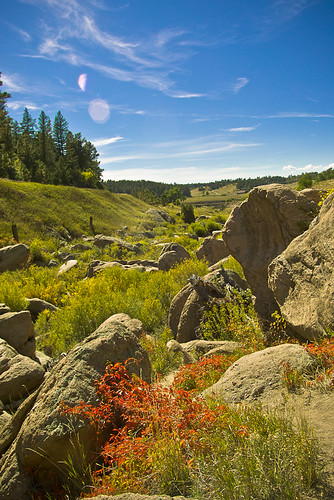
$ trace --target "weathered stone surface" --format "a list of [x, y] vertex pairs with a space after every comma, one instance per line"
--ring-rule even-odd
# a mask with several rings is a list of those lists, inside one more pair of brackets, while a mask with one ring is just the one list
[[0, 439], [0, 457], [4, 454], [16, 437], [27, 415], [33, 406], [37, 396], [39, 390], [36, 390], [25, 399], [13, 416], [10, 416], [5, 425], [1, 428]]
[[161, 224], [166, 223], [175, 224], [175, 220], [167, 211], [160, 209], [150, 209], [146, 211], [146, 214], [150, 216], [157, 224]]
[[224, 227], [222, 237], [231, 254], [242, 265], [246, 279], [255, 297], [255, 308], [260, 318], [265, 322], [270, 321], [272, 313], [278, 308], [272, 292], [268, 287], [268, 264], [283, 251], [294, 238], [306, 230], [318, 211], [318, 207], [316, 203], [301, 193], [279, 184], [256, 187], [249, 194], [249, 198], [239, 206], [235, 207]]
[[97, 275], [100, 272], [106, 269], [113, 267], [120, 267], [123, 269], [136, 269], [142, 272], [150, 272], [158, 270], [158, 266], [157, 262], [150, 260], [137, 260], [125, 261], [127, 260], [109, 261], [108, 262], [97, 260], [93, 260], [95, 261], [90, 262], [87, 268], [85, 276], [86, 277], [90, 278]]
[[295, 344], [284, 344], [272, 347], [244, 356], [231, 365], [218, 382], [203, 392], [203, 396], [216, 396], [229, 403], [248, 402], [253, 400], [278, 387], [283, 387], [283, 380], [284, 364], [288, 363], [291, 368], [303, 371], [310, 367], [313, 361], [302, 346]]
[[320, 212], [307, 231], [293, 240], [283, 253], [276, 258], [269, 266], [269, 285], [280, 307], [280, 311], [291, 329], [301, 337], [308, 340], [318, 339], [326, 335], [327, 330], [334, 331], [334, 276], [333, 272], [334, 264], [334, 194], [331, 194], [324, 202]]
[[11, 312], [0, 315], [0, 339], [3, 339], [19, 353], [25, 356], [34, 356], [36, 348], [34, 329], [34, 325], [29, 311], [22, 311], [18, 312]]
[[307, 197], [313, 201], [317, 204], [321, 201], [321, 190], [310, 188], [306, 188], [301, 191], [302, 194]]
[[[86, 422], [62, 416], [59, 406], [61, 401], [73, 406], [83, 400], [92, 404], [98, 403], [94, 383], [104, 372], [107, 362], [124, 362], [132, 357], [138, 361], [127, 364], [128, 370], [149, 382], [151, 373], [148, 357], [135, 336], [121, 324], [108, 319], [93, 333], [68, 353], [52, 370], [40, 388], [36, 402], [22, 426], [17, 438], [4, 457], [3, 467], [0, 471], [0, 491], [8, 498], [29, 498], [29, 496], [19, 496], [24, 488], [28, 489], [27, 478], [24, 472], [25, 467], [33, 467], [35, 472], [32, 479], [42, 483], [48, 492], [50, 477], [54, 474], [63, 476], [57, 467], [62, 468], [62, 461], [78, 453], [78, 441], [83, 448], [88, 461], [93, 448], [94, 429]], [[82, 467], [87, 466], [83, 459]], [[17, 480], [12, 481], [10, 474]]]
[[[212, 303], [212, 299], [223, 299], [225, 295], [225, 289], [226, 285], [232, 286], [240, 290], [246, 290], [247, 284], [236, 272], [229, 270], [219, 269], [218, 271], [212, 272], [201, 279], [197, 279], [192, 283], [188, 283], [173, 299], [171, 303], [168, 318], [168, 323], [176, 340], [180, 343], [184, 343], [196, 339], [196, 332], [200, 324], [204, 310], [209, 308]], [[219, 289], [211, 283], [217, 278], [220, 283]]]
[[110, 320], [121, 323], [123, 325], [130, 331], [138, 338], [142, 336], [144, 333], [144, 328], [143, 324], [139, 319], [133, 318], [132, 318], [128, 315], [124, 313], [118, 313], [118, 314], [111, 315]]
[[99, 248], [105, 248], [105, 246], [115, 244], [126, 249], [127, 250], [137, 253], [140, 251], [140, 245], [138, 244], [132, 244], [125, 241], [119, 238], [115, 237], [108, 236], [102, 235], [96, 235], [93, 244]]
[[0, 249], [0, 273], [8, 270], [14, 270], [25, 265], [27, 263], [30, 253], [28, 246], [20, 243], [15, 245], [7, 246]]
[[230, 253], [225, 243], [222, 239], [217, 239], [214, 237], [208, 237], [203, 240], [201, 245], [196, 252], [196, 256], [199, 260], [205, 258], [210, 266], [212, 265], [228, 256]]
[[58, 271], [58, 276], [59, 276], [78, 266], [78, 261], [75, 259], [71, 259], [67, 261], [62, 265], [61, 265]]
[[42, 366], [28, 357], [17, 353], [6, 341], [0, 339], [0, 400], [4, 403], [8, 403], [20, 399], [28, 394], [43, 382], [45, 371]]
[[48, 302], [38, 298], [30, 298], [32, 299], [27, 299], [28, 303], [28, 305], [27, 309], [31, 314], [33, 320], [36, 320], [39, 314], [44, 311], [47, 310], [51, 312], [54, 312], [58, 310], [58, 307]]
[[158, 260], [158, 264], [159, 270], [167, 271], [177, 264], [183, 261], [183, 260], [190, 259], [190, 254], [185, 248], [180, 245], [176, 243], [170, 243], [165, 245], [162, 250], [160, 256]]

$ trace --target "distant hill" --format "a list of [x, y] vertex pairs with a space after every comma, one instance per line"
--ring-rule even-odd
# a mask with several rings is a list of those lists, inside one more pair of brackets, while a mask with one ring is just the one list
[[138, 225], [144, 214], [149, 207], [145, 202], [126, 194], [114, 194], [106, 190], [87, 189], [65, 186], [57, 186], [26, 182], [20, 182], [0, 179], [0, 241], [6, 239], [11, 236], [12, 232], [11, 228], [13, 223], [17, 224], [20, 242], [28, 242], [42, 234], [47, 235], [51, 228], [60, 232], [68, 231], [74, 237], [93, 234], [89, 223], [92, 216], [95, 232], [109, 234], [125, 225], [132, 229]]

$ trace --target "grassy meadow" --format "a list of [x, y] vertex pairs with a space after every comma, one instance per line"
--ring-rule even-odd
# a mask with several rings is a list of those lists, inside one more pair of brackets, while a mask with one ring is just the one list
[[[148, 205], [128, 195], [117, 195], [103, 191], [0, 180], [0, 247], [11, 242], [11, 223], [17, 223], [21, 242], [29, 244], [32, 256], [26, 268], [0, 274], [0, 300], [16, 312], [27, 307], [26, 298], [38, 297], [57, 305], [59, 311], [41, 313], [35, 325], [37, 347], [56, 359], [86, 337], [112, 314], [123, 312], [142, 321], [146, 335], [141, 340], [149, 355], [152, 365], [154, 383], [150, 386], [135, 378], [129, 378], [123, 366], [107, 367], [106, 375], [98, 383], [101, 407], [97, 409], [83, 403], [79, 409], [62, 408], [65, 414], [74, 414], [88, 420], [105, 435], [114, 412], [123, 416], [122, 425], [112, 430], [97, 450], [99, 468], [95, 456], [84, 470], [71, 460], [64, 464], [64, 482], [57, 491], [36, 493], [36, 498], [59, 499], [122, 493], [130, 491], [146, 494], [184, 495], [201, 500], [231, 499], [236, 500], [312, 499], [312, 487], [318, 482], [321, 472], [317, 443], [305, 420], [296, 421], [292, 415], [283, 415], [260, 408], [229, 407], [214, 399], [206, 401], [199, 396], [203, 390], [217, 381], [228, 367], [241, 356], [266, 347], [249, 295], [236, 297], [230, 304], [214, 308], [203, 316], [200, 332], [202, 339], [236, 340], [243, 346], [233, 355], [217, 356], [182, 367], [181, 355], [168, 352], [166, 344], [172, 336], [166, 322], [171, 301], [193, 274], [203, 277], [208, 271], [207, 262], [196, 260], [195, 251], [202, 242], [186, 235], [195, 232], [194, 226], [185, 224], [180, 218], [178, 206], [165, 207], [176, 219], [175, 224], [154, 225], [145, 215]], [[90, 234], [89, 219], [91, 215], [97, 233], [115, 234], [126, 225], [133, 234], [148, 229], [152, 232], [150, 238], [141, 236], [141, 253], [136, 256], [113, 245], [102, 250], [85, 241], [86, 247], [75, 254], [79, 266], [58, 277], [58, 269], [45, 266], [51, 258], [62, 264], [61, 253], [72, 251], [72, 244], [83, 243], [82, 234]], [[163, 243], [176, 240], [190, 251], [191, 258], [167, 272], [146, 273], [111, 267], [92, 278], [84, 278], [88, 263], [94, 259], [157, 259]], [[313, 374], [281, 373], [288, 391], [296, 389], [296, 381], [301, 385], [332, 390], [331, 379], [334, 372], [334, 341], [328, 340], [326, 345], [310, 347], [310, 352], [317, 360], [317, 369]], [[215, 224], [226, 219], [229, 212], [226, 202], [222, 210], [212, 205], [195, 207], [196, 216], [205, 215]], [[175, 369], [179, 371], [171, 387], [163, 389], [157, 381]], [[48, 226], [60, 232], [65, 228], [73, 237], [71, 242], [60, 241], [49, 233]], [[225, 266], [243, 274], [240, 265], [231, 257]], [[273, 320], [272, 329], [284, 330], [284, 322], [277, 315]], [[219, 195], [232, 198], [231, 205], [239, 199], [232, 192]], [[112, 391], [114, 378], [122, 390]]]

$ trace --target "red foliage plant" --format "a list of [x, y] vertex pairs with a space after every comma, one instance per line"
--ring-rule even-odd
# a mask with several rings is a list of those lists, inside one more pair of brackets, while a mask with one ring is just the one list
[[[182, 460], [189, 468], [191, 464], [189, 451], [195, 449], [205, 451], [206, 443], [203, 437], [206, 432], [213, 432], [216, 425], [225, 426], [226, 406], [215, 406], [213, 410], [205, 400], [193, 397], [193, 393], [180, 389], [165, 389], [158, 385], [151, 386], [135, 376], [130, 376], [123, 364], [107, 365], [104, 376], [96, 384], [96, 391], [100, 401], [96, 407], [82, 402], [73, 408], [62, 403], [61, 409], [64, 414], [76, 415], [89, 421], [96, 429], [97, 434], [100, 438], [100, 453], [105, 464], [95, 472], [96, 483], [102, 486], [93, 493], [116, 493], [120, 490], [112, 487], [112, 476], [119, 471], [117, 482], [127, 479], [127, 486], [134, 491], [143, 491], [143, 477], [152, 477], [156, 460], [153, 455], [158, 442], [167, 444], [167, 449], [171, 440], [176, 441], [181, 449]], [[246, 429], [237, 425], [234, 432], [245, 435]]]

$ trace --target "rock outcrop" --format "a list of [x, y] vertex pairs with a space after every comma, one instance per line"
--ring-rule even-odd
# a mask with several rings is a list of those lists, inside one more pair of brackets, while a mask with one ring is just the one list
[[26, 264], [30, 255], [30, 251], [28, 246], [20, 243], [18, 244], [4, 247], [0, 249], [0, 273], [9, 270], [14, 270], [23, 266]]
[[29, 311], [25, 310], [26, 311], [14, 312], [10, 312], [0, 315], [0, 339], [3, 339], [19, 353], [25, 356], [33, 357], [36, 350], [36, 345], [34, 329], [34, 325]]
[[203, 241], [201, 245], [196, 252], [196, 256], [199, 260], [205, 258], [210, 266], [223, 259], [227, 257], [230, 253], [225, 243], [222, 239], [217, 239], [214, 237], [206, 237]]
[[161, 252], [158, 262], [158, 266], [159, 270], [167, 271], [184, 260], [190, 259], [190, 255], [188, 251], [182, 246], [176, 243], [169, 243], [164, 246]]
[[222, 237], [231, 254], [243, 267], [245, 277], [255, 297], [255, 308], [260, 318], [265, 324], [271, 321], [271, 315], [278, 307], [273, 294], [268, 285], [268, 266], [273, 259], [283, 252], [291, 241], [306, 230], [318, 211], [318, 205], [308, 197], [283, 185], [273, 184], [252, 189], [247, 200], [240, 205], [234, 208], [224, 227]]
[[[170, 306], [168, 318], [168, 323], [175, 339], [180, 343], [184, 343], [196, 339], [199, 326], [202, 318], [203, 312], [211, 306], [213, 299], [224, 299], [225, 295], [224, 287], [227, 285], [242, 290], [247, 289], [247, 283], [243, 280], [234, 271], [221, 269], [206, 276], [200, 279], [194, 279], [184, 287], [181, 290], [173, 299]], [[220, 283], [219, 289], [211, 283], [214, 278], [218, 279]]]
[[[102, 376], [107, 363], [123, 362], [133, 358], [127, 365], [128, 370], [149, 382], [151, 373], [149, 360], [146, 353], [135, 336], [119, 322], [108, 319], [93, 333], [69, 352], [52, 370], [40, 388], [34, 405], [24, 422], [16, 439], [0, 461], [0, 490], [4, 498], [9, 499], [30, 498], [32, 482], [42, 485], [46, 491], [50, 491], [50, 483], [58, 477], [61, 481], [67, 480], [64, 462], [71, 456], [78, 464], [79, 456], [83, 468], [87, 466], [87, 461], [94, 450], [94, 430], [87, 422], [75, 419], [70, 420], [60, 412], [60, 402], [64, 401], [67, 405], [75, 405], [83, 400], [91, 404], [97, 404], [94, 382]], [[30, 476], [26, 474], [27, 467], [34, 472]], [[85, 454], [80, 453], [80, 449], [85, 449]]]
[[166, 211], [162, 209], [154, 209], [152, 208], [146, 211], [147, 216], [148, 215], [158, 224], [160, 225], [165, 223], [174, 224], [175, 224], [175, 219]]
[[334, 263], [334, 192], [324, 202], [320, 212], [307, 231], [293, 240], [283, 253], [276, 258], [269, 266], [269, 285], [280, 308], [281, 313], [288, 325], [298, 336], [308, 340], [318, 339], [326, 335], [328, 330], [334, 332], [334, 277], [333, 273]]
[[40, 313], [46, 310], [51, 312], [55, 312], [59, 309], [55, 305], [41, 299], [37, 298], [30, 298], [32, 299], [27, 299], [28, 305], [27, 309], [30, 313], [32, 317], [33, 320], [35, 321]]
[[283, 380], [284, 368], [288, 364], [292, 370], [306, 371], [313, 363], [312, 359], [301, 345], [294, 344], [283, 344], [265, 349], [242, 357], [230, 366], [218, 382], [203, 392], [203, 396], [215, 396], [222, 399], [227, 403], [237, 403], [242, 402], [247, 403], [255, 400], [267, 392], [270, 392], [277, 388], [283, 388], [284, 384]]

